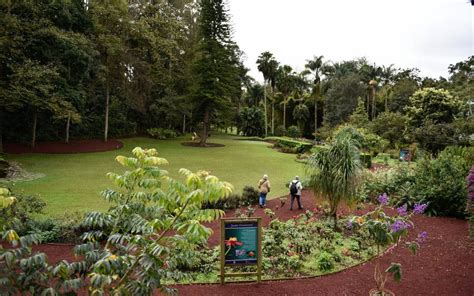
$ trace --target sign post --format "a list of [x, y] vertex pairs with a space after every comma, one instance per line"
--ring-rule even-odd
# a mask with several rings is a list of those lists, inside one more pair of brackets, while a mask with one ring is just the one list
[[[220, 280], [221, 284], [225, 284], [225, 277], [250, 276], [257, 276], [257, 282], [261, 282], [262, 268], [262, 218], [245, 218], [241, 219], [237, 218], [221, 218], [221, 236], [220, 259], [221, 263], [220, 274]], [[225, 265], [229, 266], [234, 265], [257, 265], [257, 272], [225, 273]]]

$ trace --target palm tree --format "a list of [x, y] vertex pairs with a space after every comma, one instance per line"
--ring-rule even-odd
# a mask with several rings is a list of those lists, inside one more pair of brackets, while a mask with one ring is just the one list
[[394, 65], [392, 64], [387, 67], [386, 66], [382, 66], [381, 77], [382, 82], [384, 86], [388, 86], [389, 87], [386, 95], [385, 96], [385, 112], [388, 112], [388, 98], [391, 94], [392, 90], [391, 86], [397, 72], [397, 70], [393, 67]]
[[271, 96], [272, 112], [271, 129], [272, 135], [274, 135], [274, 131], [275, 123], [274, 125], [275, 119], [275, 95], [276, 79], [278, 71], [279, 63], [274, 59], [273, 59], [269, 61], [269, 80], [271, 88], [272, 98]]
[[314, 73], [313, 89], [314, 107], [315, 112], [314, 119], [314, 124], [315, 128], [314, 132], [316, 137], [316, 135], [318, 127], [317, 120], [317, 116], [318, 112], [317, 105], [321, 97], [321, 78], [320, 76], [321, 68], [323, 65], [323, 57], [322, 55], [320, 56], [314, 56], [312, 60], [307, 60], [307, 64], [304, 66], [308, 69]]
[[264, 81], [264, 104], [265, 132], [265, 136], [269, 135], [268, 134], [268, 130], [267, 107], [267, 98], [266, 91], [267, 81], [270, 81], [270, 78], [274, 75], [273, 73], [277, 70], [274, 70], [275, 65], [275, 61], [277, 66], [278, 62], [274, 59], [273, 54], [267, 51], [265, 51], [259, 56], [256, 62], [258, 65], [258, 70], [263, 73]]
[[351, 202], [355, 194], [359, 182], [361, 171], [361, 165], [359, 157], [359, 151], [360, 143], [358, 139], [360, 135], [353, 127], [345, 127], [335, 136], [333, 142], [326, 148], [320, 150], [309, 158], [307, 166], [307, 172], [309, 176], [310, 189], [318, 196], [325, 198], [330, 203], [330, 212], [334, 220], [334, 229], [337, 230], [337, 211], [341, 201]]
[[276, 84], [279, 91], [281, 92], [283, 101], [282, 100], [283, 108], [283, 125], [286, 129], [286, 108], [290, 94], [294, 90], [295, 84], [295, 74], [291, 66], [287, 65], [283, 65], [278, 68], [278, 72], [276, 78]]
[[308, 107], [303, 103], [299, 103], [293, 110], [293, 118], [296, 119], [298, 126], [300, 130], [300, 134], [304, 136], [304, 127], [310, 116], [310, 113]]

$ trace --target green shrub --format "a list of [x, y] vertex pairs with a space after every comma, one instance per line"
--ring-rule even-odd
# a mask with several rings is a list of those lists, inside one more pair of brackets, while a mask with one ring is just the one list
[[280, 125], [275, 128], [275, 130], [274, 135], [277, 136], [285, 136], [287, 135], [287, 131], [285, 127], [282, 125]]
[[320, 270], [320, 271], [325, 272], [332, 270], [334, 268], [334, 264], [333, 262], [334, 260], [333, 255], [325, 251], [322, 251], [318, 257], [317, 261], [317, 265]]
[[296, 126], [293, 125], [289, 127], [287, 131], [288, 136], [292, 138], [297, 138], [301, 137], [301, 133], [299, 128]]
[[281, 152], [292, 153], [305, 153], [311, 151], [313, 144], [311, 143], [300, 141], [295, 140], [283, 137], [273, 137], [271, 140], [276, 142], [275, 147], [279, 148]]
[[36, 196], [20, 195], [14, 194], [16, 201], [9, 207], [4, 208], [0, 208], [0, 226], [5, 224], [8, 221], [14, 221], [14, 229], [21, 235], [26, 234], [29, 229], [29, 225], [32, 221], [32, 216], [42, 213], [44, 208], [46, 204], [42, 199]]
[[372, 156], [370, 154], [366, 153], [361, 153], [360, 155], [360, 159], [362, 163], [363, 163], [365, 167], [370, 168], [371, 168], [372, 164]]
[[258, 203], [259, 201], [259, 194], [258, 190], [251, 186], [245, 186], [243, 189], [242, 197], [241, 198], [241, 202], [244, 204], [250, 205], [254, 205]]
[[151, 137], [162, 140], [167, 139], [175, 138], [177, 137], [177, 133], [174, 130], [161, 128], [151, 128], [146, 130]]
[[419, 162], [415, 169], [415, 183], [412, 189], [412, 193], [415, 199], [419, 201], [428, 202], [428, 207], [427, 212], [433, 215], [441, 215], [459, 217], [465, 217], [465, 209], [467, 193], [465, 179], [468, 174], [471, 163], [468, 163], [467, 159], [460, 156], [448, 149], [440, 153], [437, 159], [426, 159]]

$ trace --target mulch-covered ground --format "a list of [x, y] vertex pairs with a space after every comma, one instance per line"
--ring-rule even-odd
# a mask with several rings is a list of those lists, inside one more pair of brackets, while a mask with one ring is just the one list
[[[415, 256], [404, 247], [398, 247], [378, 259], [382, 267], [388, 267], [391, 262], [397, 262], [402, 264], [403, 276], [401, 283], [396, 283], [390, 278], [387, 282], [386, 287], [399, 295], [474, 295], [474, 247], [468, 236], [468, 227], [466, 221], [452, 218], [417, 216], [414, 219], [415, 227], [414, 236], [421, 231], [427, 231], [429, 236], [419, 252]], [[321, 277], [280, 281], [271, 281], [260, 283], [249, 283], [218, 285], [177, 285], [179, 295], [312, 295], [368, 295], [368, 291], [375, 287], [373, 276], [375, 260], [334, 274]], [[48, 255], [50, 262], [57, 262], [63, 259], [73, 261], [72, 246], [41, 245], [34, 249], [44, 251]], [[280, 220], [287, 220], [304, 211], [300, 210], [290, 211], [288, 201], [282, 209], [278, 199], [268, 201], [268, 207], [275, 211]], [[215, 231], [209, 241], [210, 245], [217, 245], [219, 241], [219, 221], [208, 225]], [[313, 210], [315, 203], [313, 196], [308, 192], [303, 192], [303, 206]], [[254, 216], [262, 217], [266, 226], [270, 219], [264, 215], [262, 209], [257, 208]], [[233, 212], [227, 215], [232, 216]]]
[[34, 148], [25, 144], [20, 144], [8, 143], [4, 144], [4, 152], [12, 154], [35, 153], [61, 154], [76, 153], [99, 152], [114, 150], [119, 149], [123, 147], [123, 143], [115, 139], [110, 139], [106, 142], [96, 139], [90, 139], [86, 140], [75, 140], [68, 143], [62, 142], [37, 142]]

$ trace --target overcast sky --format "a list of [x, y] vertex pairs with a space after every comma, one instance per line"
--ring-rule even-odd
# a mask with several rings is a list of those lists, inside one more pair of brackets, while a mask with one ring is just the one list
[[422, 76], [448, 76], [447, 69], [448, 65], [465, 59], [474, 54], [473, 44], [474, 36], [474, 9], [467, 0], [247, 0], [228, 0], [233, 25], [234, 39], [246, 55], [245, 65], [251, 69], [250, 75], [259, 81], [263, 81], [263, 77], [257, 69], [256, 60], [262, 51], [271, 51], [280, 63], [288, 64], [298, 71], [303, 70], [305, 62], [314, 55], [324, 55], [326, 60], [337, 61], [347, 60], [359, 57], [365, 57], [379, 65], [388, 65], [393, 64], [397, 67], [408, 68], [419, 67]]

